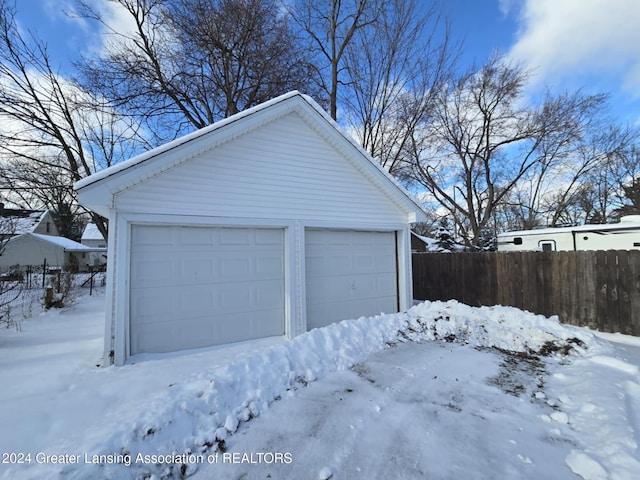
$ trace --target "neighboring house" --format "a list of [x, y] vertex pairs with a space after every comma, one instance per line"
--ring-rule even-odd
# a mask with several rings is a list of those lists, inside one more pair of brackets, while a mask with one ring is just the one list
[[450, 249], [444, 249], [439, 242], [437, 238], [428, 237], [419, 235], [414, 232], [411, 232], [411, 247], [412, 253], [440, 253], [463, 252], [468, 250], [464, 245], [456, 243], [452, 243]]
[[5, 240], [9, 238], [27, 233], [34, 233], [46, 235], [59, 236], [58, 231], [50, 211], [46, 210], [10, 209], [4, 208], [4, 204], [0, 203], [0, 240]]
[[90, 222], [86, 226], [81, 237], [81, 244], [92, 247], [105, 248], [107, 247], [107, 243], [102, 234], [99, 230], [95, 224]]
[[428, 237], [419, 235], [411, 231], [411, 249], [413, 253], [436, 252], [438, 249], [437, 240], [433, 238]]
[[92, 267], [104, 266], [107, 262], [107, 243], [95, 224], [90, 222], [86, 225], [81, 238], [81, 244], [98, 250], [89, 253], [86, 263]]
[[149, 352], [167, 352], [272, 336], [292, 336], [345, 319], [404, 310], [412, 305], [411, 251], [409, 223], [426, 220], [422, 207], [312, 100], [293, 91], [86, 178], [75, 185], [82, 204], [109, 219], [108, 297], [104, 356], [121, 365], [131, 355]]
[[632, 215], [622, 217], [619, 223], [613, 224], [589, 225], [540, 229], [506, 232], [498, 235], [498, 251], [566, 251], [589, 250], [640, 250], [640, 215]]
[[63, 237], [31, 233], [24, 234], [13, 237], [6, 242], [0, 257], [0, 269], [5, 270], [17, 265], [22, 266], [40, 266], [45, 264], [51, 267], [56, 266], [77, 266], [80, 271], [86, 270], [91, 254], [98, 252], [105, 253], [106, 249], [97, 249], [93, 247], [88, 247]]

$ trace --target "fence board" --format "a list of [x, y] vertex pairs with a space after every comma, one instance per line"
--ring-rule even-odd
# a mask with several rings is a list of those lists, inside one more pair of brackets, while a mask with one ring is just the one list
[[628, 333], [640, 336], [640, 256], [633, 255], [628, 257], [629, 277], [629, 294], [630, 316], [629, 328]]
[[444, 300], [455, 299], [473, 306], [502, 304], [514, 306], [549, 316], [556, 315], [564, 322], [610, 332], [618, 332], [640, 336], [640, 251], [581, 251], [577, 252], [509, 252], [442, 254], [436, 253], [413, 254], [414, 295], [417, 300]]

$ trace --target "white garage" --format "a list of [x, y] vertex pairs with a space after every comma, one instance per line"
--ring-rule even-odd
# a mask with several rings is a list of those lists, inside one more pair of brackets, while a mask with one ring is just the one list
[[109, 219], [105, 345], [105, 363], [123, 364], [133, 355], [184, 350], [275, 336], [291, 337], [345, 319], [400, 311], [412, 306], [409, 224], [426, 218], [420, 206], [309, 97], [293, 91], [91, 176], [75, 184], [82, 204]]

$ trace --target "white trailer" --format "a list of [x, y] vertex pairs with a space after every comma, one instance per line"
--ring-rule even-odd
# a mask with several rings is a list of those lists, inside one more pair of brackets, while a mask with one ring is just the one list
[[506, 232], [498, 235], [498, 251], [566, 251], [589, 250], [640, 250], [640, 215], [622, 216], [619, 223], [613, 224], [588, 225], [527, 230]]

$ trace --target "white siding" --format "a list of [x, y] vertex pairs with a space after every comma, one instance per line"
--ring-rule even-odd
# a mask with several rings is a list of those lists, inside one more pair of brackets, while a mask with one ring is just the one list
[[0, 256], [0, 267], [9, 267], [17, 264], [25, 266], [30, 265], [42, 265], [45, 259], [48, 265], [62, 266], [66, 263], [66, 259], [64, 249], [55, 245], [40, 241], [32, 237], [25, 235], [14, 239], [6, 244], [5, 249]]
[[46, 235], [59, 236], [59, 232], [56, 226], [52, 216], [48, 211], [43, 217], [41, 222], [39, 224], [33, 231], [33, 233], [43, 234]]
[[116, 195], [116, 209], [126, 212], [256, 218], [270, 218], [313, 221], [334, 221], [368, 223], [407, 223], [407, 215], [339, 152], [318, 134], [298, 114], [290, 114], [168, 171]]

